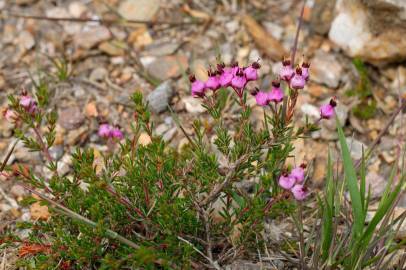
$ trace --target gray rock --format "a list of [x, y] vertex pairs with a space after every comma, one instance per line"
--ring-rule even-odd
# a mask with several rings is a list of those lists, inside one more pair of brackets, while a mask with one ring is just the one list
[[155, 130], [156, 135], [161, 136], [167, 131], [169, 130], [170, 126], [166, 125], [168, 124], [163, 123], [163, 124], [158, 125]]
[[314, 119], [316, 119], [320, 118], [320, 109], [315, 106], [311, 104], [307, 103], [306, 103], [302, 105], [301, 106], [300, 108], [303, 114]]
[[103, 81], [105, 77], [106, 77], [108, 72], [107, 71], [104, 67], [98, 67], [94, 69], [93, 69], [89, 77], [90, 80], [93, 81]]
[[149, 59], [144, 57], [141, 61], [145, 61], [146, 60], [150, 62], [144, 65], [148, 73], [153, 77], [163, 81], [167, 80], [170, 78], [175, 78], [180, 76], [188, 67], [188, 58], [184, 55], [172, 55], [168, 56], [159, 57], [154, 59], [149, 57]]
[[177, 128], [175, 127], [172, 128], [165, 133], [162, 138], [164, 141], [169, 142], [171, 141], [177, 132]]
[[88, 26], [83, 28], [80, 32], [76, 33], [73, 38], [75, 45], [81, 47], [85, 49], [88, 49], [92, 48], [103, 41], [109, 40], [111, 38], [111, 34], [107, 27], [101, 26]]
[[62, 157], [64, 153], [64, 149], [63, 145], [55, 145], [50, 148], [49, 147], [49, 152], [51, 156], [54, 160], [58, 160]]
[[[66, 153], [62, 158], [57, 164], [57, 171], [60, 177], [61, 176], [65, 176], [70, 170], [70, 168], [72, 164], [72, 162], [70, 154]], [[43, 173], [44, 173], [46, 178], [51, 178], [52, 176], [52, 172], [46, 167], [43, 168]]]
[[334, 18], [334, 9], [336, 2], [336, 0], [315, 0], [314, 3], [311, 15], [311, 20], [310, 22], [313, 29], [316, 33], [323, 35], [327, 34], [329, 32], [332, 21]]
[[20, 185], [16, 184], [17, 185], [13, 185], [10, 189], [10, 194], [14, 196], [15, 198], [19, 198], [22, 197], [27, 194], [26, 190]]
[[341, 76], [342, 76], [343, 69], [341, 65], [333, 54], [327, 53], [320, 50], [315, 53], [315, 56], [312, 61], [311, 76], [311, 80], [319, 83], [324, 84], [332, 88], [337, 88], [339, 85]]
[[150, 45], [147, 46], [143, 52], [143, 55], [156, 56], [161, 56], [170, 55], [174, 53], [179, 47], [180, 46], [178, 43], [170, 42], [162, 42], [158, 43], [154, 43]]
[[41, 159], [41, 154], [38, 152], [30, 152], [28, 148], [25, 147], [22, 141], [19, 141], [16, 146], [13, 154], [14, 154], [15, 159], [21, 162], [32, 162], [39, 163], [39, 162]]
[[[362, 158], [362, 152], [364, 148], [364, 153], [367, 148], [367, 146], [363, 143], [362, 142], [350, 137], [346, 137], [346, 142], [350, 151], [351, 156], [353, 160], [358, 160]], [[338, 147], [340, 147], [340, 144], [337, 142]]]
[[369, 171], [366, 176], [366, 187], [368, 191], [369, 186], [371, 189], [371, 199], [378, 198], [382, 195], [386, 187], [387, 182], [384, 177], [372, 171]]
[[284, 28], [277, 24], [269, 21], [265, 22], [263, 24], [266, 29], [268, 33], [272, 34], [276, 39], [281, 40], [284, 32]]
[[64, 128], [68, 130], [75, 129], [79, 127], [84, 121], [85, 117], [80, 108], [76, 106], [72, 106], [74, 107], [69, 107], [61, 110], [58, 115], [59, 115], [58, 124], [62, 126]]
[[166, 111], [167, 109], [168, 104], [173, 94], [173, 90], [170, 81], [165, 81], [150, 93], [148, 94], [147, 99], [147, 100], [152, 111], [156, 113], [160, 113]]

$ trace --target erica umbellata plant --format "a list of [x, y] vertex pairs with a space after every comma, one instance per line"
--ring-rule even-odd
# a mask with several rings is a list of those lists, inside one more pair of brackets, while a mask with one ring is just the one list
[[[20, 249], [20, 264], [33, 269], [182, 269], [218, 269], [239, 259], [257, 260], [258, 251], [271, 248], [273, 253], [282, 256], [285, 268], [318, 269], [357, 268], [380, 263], [382, 258], [398, 248], [389, 236], [380, 230], [376, 233], [377, 224], [382, 221], [389, 223], [389, 216], [404, 181], [403, 170], [396, 175], [398, 183], [393, 190], [389, 187], [380, 207], [370, 224], [365, 223], [369, 200], [365, 187], [365, 170], [357, 171], [352, 164], [341, 128], [338, 129], [344, 166], [344, 181], [333, 180], [331, 160], [328, 165], [327, 186], [324, 193], [320, 194], [312, 188], [309, 180], [307, 160], [297, 160], [292, 155], [294, 141], [306, 139], [321, 123], [334, 117], [337, 101], [335, 97], [320, 107], [320, 116], [315, 122], [302, 124], [295, 115], [298, 96], [305, 90], [311, 73], [310, 63], [305, 62], [297, 64], [287, 57], [268, 90], [255, 87], [261, 66], [258, 60], [244, 67], [235, 62], [228, 65], [221, 62], [208, 69], [208, 79], [204, 82], [190, 74], [190, 91], [192, 96], [201, 101], [212, 121], [204, 122], [198, 117], [191, 125], [193, 132], [186, 132], [180, 121], [177, 125], [189, 142], [178, 151], [172, 148], [160, 136], [156, 135], [150, 113], [141, 93], [135, 93], [132, 97], [134, 116], [130, 124], [133, 132], [125, 134], [119, 126], [104, 121], [99, 124], [97, 133], [101, 142], [109, 146], [101, 157], [90, 147], [78, 148], [72, 155], [72, 169], [67, 175], [58, 173], [58, 165], [48, 151], [55, 141], [56, 108], [50, 108], [47, 87], [35, 88], [33, 95], [24, 90], [20, 95], [9, 97], [9, 106], [4, 112], [4, 117], [15, 125], [15, 136], [31, 150], [41, 152], [50, 174], [42, 175], [21, 166], [6, 166], [3, 176], [17, 181], [32, 194], [22, 202], [29, 204], [38, 201], [48, 206], [51, 213], [48, 219], [20, 223], [18, 227], [31, 229], [28, 239], [21, 239], [11, 232], [0, 241], [1, 245], [14, 245]], [[273, 221], [293, 224], [277, 246], [267, 241], [265, 224]], [[264, 113], [262, 125], [254, 125], [251, 117], [253, 106], [260, 106]], [[227, 116], [230, 103], [235, 113], [231, 120]], [[345, 201], [344, 190], [348, 190], [352, 205]], [[314, 229], [309, 233], [305, 225], [310, 220]], [[343, 222], [342, 216], [351, 216], [352, 220]], [[140, 143], [140, 136], [147, 136], [149, 140]], [[358, 188], [358, 176], [362, 182]], [[393, 230], [394, 223], [387, 229]], [[382, 249], [376, 249], [379, 242]]]

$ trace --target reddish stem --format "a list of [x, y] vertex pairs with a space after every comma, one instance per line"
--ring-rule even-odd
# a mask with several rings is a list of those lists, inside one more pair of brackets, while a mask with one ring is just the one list
[[39, 144], [40, 144], [42, 152], [43, 152], [45, 157], [48, 161], [48, 162], [52, 162], [54, 161], [49, 152], [49, 151], [42, 138], [40, 130], [35, 126], [33, 126], [34, 133], [35, 133]]

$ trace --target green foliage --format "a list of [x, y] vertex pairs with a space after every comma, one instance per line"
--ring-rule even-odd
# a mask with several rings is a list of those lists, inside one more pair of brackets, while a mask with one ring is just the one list
[[[318, 269], [322, 266], [328, 269], [333, 268], [356, 269], [379, 269], [386, 256], [400, 248], [394, 241], [394, 235], [396, 231], [396, 225], [403, 221], [405, 217], [390, 222], [394, 206], [406, 179], [404, 171], [400, 171], [398, 183], [394, 186], [395, 173], [392, 174], [376, 210], [369, 221], [367, 221], [367, 212], [371, 206], [370, 193], [366, 194], [367, 189], [365, 180], [366, 172], [365, 160], [363, 157], [359, 171], [353, 164], [341, 125], [337, 124], [337, 128], [340, 144], [344, 170], [344, 181], [339, 181], [333, 177], [333, 167], [330, 156], [328, 162], [327, 181], [323, 199], [319, 200], [319, 207], [321, 215], [321, 242], [316, 237], [314, 245], [316, 251], [313, 255], [313, 269]], [[342, 218], [346, 213], [351, 215], [351, 222], [343, 222]], [[345, 191], [349, 192], [351, 204], [345, 203]], [[385, 248], [379, 248], [380, 243], [385, 243]]]
[[[18, 229], [32, 229], [29, 239], [24, 241], [12, 236], [3, 241], [5, 245], [35, 245], [39, 251], [20, 258], [18, 264], [28, 269], [54, 269], [60, 267], [64, 269], [165, 269], [218, 268], [238, 258], [256, 255], [259, 248], [267, 244], [263, 239], [265, 219], [295, 223], [298, 229], [289, 231], [272, 251], [287, 258], [287, 267], [297, 267], [297, 262], [311, 269], [359, 269], [379, 265], [386, 255], [402, 247], [393, 241], [395, 227], [402, 219], [391, 221], [390, 216], [405, 180], [404, 172], [393, 173], [375, 214], [370, 221], [366, 220], [370, 203], [370, 193], [366, 186], [366, 160], [362, 160], [360, 169], [354, 166], [341, 126], [337, 126], [344, 172], [343, 178], [334, 175], [333, 162], [329, 155], [325, 191], [315, 199], [299, 203], [293, 200], [291, 193], [279, 187], [278, 180], [282, 173], [287, 171], [286, 160], [291, 157], [295, 141], [318, 129], [317, 124], [306, 121], [303, 127], [294, 128], [290, 117], [293, 113], [296, 100], [285, 98], [283, 104], [264, 110], [264, 124], [258, 129], [251, 123], [252, 110], [247, 104], [247, 93], [237, 98], [224, 89], [204, 98], [203, 102], [212, 121], [207, 121], [197, 118], [192, 123], [193, 134], [186, 132], [176, 115], [172, 113], [173, 119], [188, 140], [188, 144], [180, 151], [171, 148], [160, 136], [156, 136], [148, 107], [141, 93], [137, 92], [132, 97], [135, 115], [132, 131], [122, 142], [111, 142], [110, 148], [101, 156], [90, 148], [77, 148], [72, 155], [72, 172], [66, 176], [58, 175], [57, 164], [49, 155], [48, 149], [54, 144], [57, 115], [50, 106], [48, 80], [42, 80], [35, 87], [35, 99], [39, 108], [30, 114], [13, 95], [9, 97], [10, 108], [19, 115], [20, 126], [13, 133], [32, 151], [40, 151], [46, 159], [46, 166], [52, 173], [43, 177], [21, 167], [8, 169], [38, 198], [26, 197], [21, 204], [29, 205], [38, 201], [48, 206], [51, 212], [50, 220], [18, 223]], [[231, 106], [238, 106], [238, 114], [234, 122], [230, 123], [223, 117], [224, 111]], [[151, 142], [146, 145], [137, 143], [142, 131], [151, 137]], [[366, 72], [360, 64], [361, 80], [367, 81]], [[303, 222], [309, 218], [313, 226], [309, 231]], [[243, 187], [243, 183], [251, 183], [250, 193]], [[385, 243], [385, 249], [377, 249], [378, 243]], [[209, 140], [214, 137], [214, 146]]]
[[367, 68], [361, 59], [356, 58], [352, 61], [358, 73], [359, 79], [354, 89], [348, 90], [347, 95], [351, 96], [355, 96], [359, 99], [359, 103], [354, 107], [352, 111], [357, 118], [364, 119], [369, 119], [375, 116], [377, 103], [372, 94], [372, 89], [370, 80], [369, 80]]

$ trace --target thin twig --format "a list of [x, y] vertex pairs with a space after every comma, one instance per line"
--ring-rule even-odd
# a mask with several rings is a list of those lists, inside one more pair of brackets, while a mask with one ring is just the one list
[[303, 227], [303, 207], [301, 202], [299, 202], [298, 205], [298, 216], [299, 228], [300, 246], [300, 261], [301, 269], [304, 270], [305, 268], [305, 264], [304, 260], [305, 254], [304, 240]]
[[236, 171], [242, 163], [246, 160], [248, 156], [244, 155], [241, 157], [234, 163], [230, 166], [229, 171], [226, 176], [223, 182], [217, 185], [209, 194], [204, 200], [199, 203], [199, 206], [203, 207], [215, 200], [225, 187], [227, 187], [233, 178], [235, 174]]
[[294, 66], [296, 53], [297, 51], [297, 47], [299, 39], [299, 36], [303, 21], [304, 12], [307, 0], [303, 0], [303, 4], [298, 22], [297, 31], [296, 29], [296, 34], [294, 42], [292, 49], [291, 56], [291, 64], [293, 68]]
[[8, 151], [0, 167], [0, 171], [1, 173], [4, 169], [14, 150], [16, 146], [19, 141], [20, 140], [16, 138], [15, 140], [14, 138], [14, 141], [10, 146]]
[[48, 161], [48, 162], [52, 163], [54, 161], [49, 152], [49, 151], [42, 138], [42, 136], [38, 128], [34, 126], [33, 129], [34, 133], [36, 134], [37, 140], [41, 147], [42, 152], [43, 152], [45, 157]]
[[31, 19], [37, 20], [58, 21], [65, 21], [82, 23], [91, 22], [96, 22], [101, 24], [110, 25], [117, 24], [122, 25], [126, 23], [133, 24], [146, 24], [147, 26], [151, 26], [159, 24], [163, 24], [173, 26], [178, 26], [189, 25], [200, 24], [203, 22], [199, 21], [176, 22], [170, 21], [156, 21], [138, 20], [116, 19], [107, 19], [85, 18], [81, 18], [59, 17], [54, 17], [35, 15], [28, 15], [11, 12], [7, 12], [7, 10], [1, 11], [7, 16], [18, 18]]
[[178, 239], [186, 243], [191, 246], [194, 250], [207, 260], [215, 269], [219, 270], [223, 269], [218, 265], [218, 263], [212, 260], [208, 257], [202, 252], [193, 245], [192, 243], [185, 239], [179, 236], [177, 236]]
[[[406, 101], [403, 101], [398, 108], [392, 115], [391, 117], [387, 122], [385, 126], [381, 131], [376, 138], [369, 147], [367, 154], [366, 153], [366, 158], [368, 157], [379, 143], [382, 138], [386, 133], [390, 127], [393, 123], [399, 113], [406, 108]], [[355, 167], [358, 168], [361, 164], [362, 159], [361, 159], [356, 162]]]
[[[41, 193], [22, 183], [17, 183], [27, 190], [41, 198], [62, 211], [68, 216], [72, 218], [82, 222], [88, 225], [93, 227], [97, 227], [98, 225], [94, 222], [87, 218], [77, 213], [54, 201]], [[106, 229], [106, 235], [113, 239], [117, 239], [116, 240], [133, 248], [138, 249], [139, 245], [113, 231], [109, 229]]]

